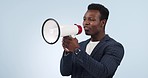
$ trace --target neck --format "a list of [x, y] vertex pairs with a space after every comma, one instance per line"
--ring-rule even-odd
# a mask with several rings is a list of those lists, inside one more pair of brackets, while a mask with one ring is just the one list
[[105, 35], [105, 33], [103, 33], [96, 35], [92, 35], [91, 37], [91, 41], [100, 41]]

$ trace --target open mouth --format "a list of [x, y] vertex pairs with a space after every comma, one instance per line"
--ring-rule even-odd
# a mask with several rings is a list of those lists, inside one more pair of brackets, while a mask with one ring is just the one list
[[87, 31], [90, 29], [88, 27], [84, 27], [84, 30]]
[[87, 27], [84, 27], [85, 33], [88, 35], [90, 31], [91, 30]]

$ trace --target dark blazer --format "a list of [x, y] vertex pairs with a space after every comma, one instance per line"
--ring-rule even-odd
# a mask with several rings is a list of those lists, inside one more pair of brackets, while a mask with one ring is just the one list
[[114, 74], [117, 69], [118, 65], [119, 66], [124, 54], [124, 49], [122, 45], [118, 42], [111, 38], [107, 35], [97, 44], [97, 45], [92, 52], [91, 55], [89, 55], [85, 52], [87, 44], [89, 43], [90, 39], [87, 40], [80, 43], [80, 52], [78, 54], [74, 53], [72, 53], [65, 55], [65, 51], [63, 54], [62, 59], [61, 57], [60, 71], [63, 76], [67, 76], [71, 75], [71, 78], [112, 78]]

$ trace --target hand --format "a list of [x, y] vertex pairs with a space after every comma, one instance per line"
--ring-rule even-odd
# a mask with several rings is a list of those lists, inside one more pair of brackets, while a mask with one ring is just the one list
[[79, 48], [78, 40], [75, 38], [73, 38], [69, 36], [65, 36], [64, 38], [63, 36], [63, 40], [62, 45], [63, 47], [66, 52], [74, 52], [76, 48]]

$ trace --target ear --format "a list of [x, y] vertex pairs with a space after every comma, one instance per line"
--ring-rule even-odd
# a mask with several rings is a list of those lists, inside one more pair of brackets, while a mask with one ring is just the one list
[[102, 20], [101, 21], [101, 27], [105, 28], [106, 22], [108, 20], [104, 19]]

